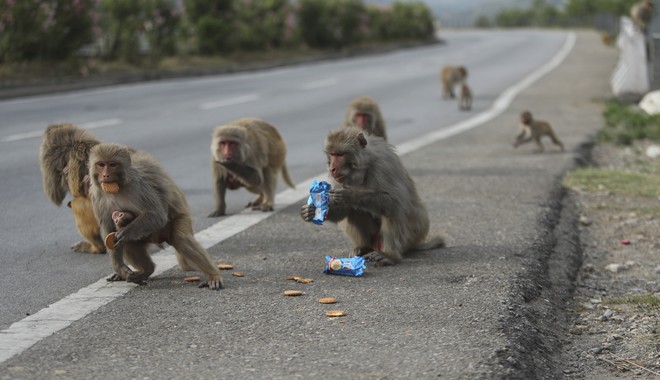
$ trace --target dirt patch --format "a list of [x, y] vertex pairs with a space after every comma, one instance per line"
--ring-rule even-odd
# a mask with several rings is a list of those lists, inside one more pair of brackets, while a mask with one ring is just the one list
[[[603, 186], [594, 190], [576, 187], [571, 189], [578, 206], [580, 238], [583, 251], [583, 263], [578, 275], [573, 306], [574, 319], [569, 325], [569, 337], [563, 348], [562, 357], [562, 371], [565, 378], [592, 379], [618, 378], [623, 379], [653, 378], [660, 377], [660, 238], [660, 197], [633, 195], [610, 191]], [[658, 174], [660, 170], [660, 158], [652, 159], [645, 154], [649, 142], [641, 142], [632, 147], [621, 148], [605, 144], [597, 144], [592, 151], [592, 158], [597, 167], [619, 170], [623, 173], [647, 173]]]

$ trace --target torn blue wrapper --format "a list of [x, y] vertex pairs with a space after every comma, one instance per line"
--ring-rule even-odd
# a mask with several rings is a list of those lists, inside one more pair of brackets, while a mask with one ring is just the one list
[[365, 259], [362, 257], [358, 256], [350, 258], [337, 258], [330, 256], [326, 256], [326, 265], [324, 271], [324, 273], [357, 277], [363, 275], [366, 268]]
[[314, 180], [310, 188], [310, 195], [307, 202], [308, 205], [314, 205], [316, 209], [315, 215], [311, 222], [320, 225], [326, 220], [327, 216], [329, 201], [329, 196], [328, 192], [332, 186], [330, 184], [324, 181], [320, 181]]

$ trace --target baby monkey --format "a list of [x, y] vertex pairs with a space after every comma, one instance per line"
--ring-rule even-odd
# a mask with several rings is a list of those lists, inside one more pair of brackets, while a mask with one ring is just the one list
[[554, 144], [558, 146], [563, 153], [564, 149], [564, 145], [556, 136], [550, 124], [547, 122], [540, 120], [534, 120], [530, 111], [523, 111], [520, 115], [520, 131], [515, 140], [512, 147], [516, 148], [522, 144], [529, 142], [533, 140], [539, 148], [535, 152], [541, 153], [545, 150], [541, 142], [541, 138], [548, 135]]
[[471, 90], [467, 84], [466, 83], [462, 83], [460, 87], [459, 108], [460, 110], [467, 111], [471, 110], [473, 97], [472, 94]]

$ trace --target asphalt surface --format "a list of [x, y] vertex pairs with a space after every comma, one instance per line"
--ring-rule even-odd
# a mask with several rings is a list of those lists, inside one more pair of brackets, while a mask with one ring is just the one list
[[[518, 96], [504, 113], [483, 125], [402, 156], [427, 206], [431, 219], [431, 234], [442, 233], [448, 237], [448, 248], [411, 254], [397, 267], [369, 268], [365, 276], [357, 278], [323, 275], [324, 255], [344, 256], [350, 247], [335, 225], [302, 224], [298, 212], [301, 203], [288, 207], [208, 250], [215, 260], [232, 263], [245, 277], [224, 274], [225, 288], [218, 292], [204, 291], [182, 281], [184, 274], [178, 269], [170, 270], [40, 342], [28, 350], [0, 364], [0, 378], [126, 378], [145, 379], [202, 377], [251, 379], [330, 378], [428, 378], [473, 379], [558, 378], [554, 353], [561, 348], [565, 304], [581, 257], [572, 204], [558, 183], [563, 173], [588, 158], [588, 142], [602, 123], [600, 101], [610, 95], [609, 78], [617, 58], [616, 50], [603, 46], [595, 32], [578, 32], [576, 45], [563, 63]], [[546, 142], [547, 154], [532, 154], [533, 146], [511, 147], [518, 114], [525, 109], [552, 123], [568, 150], [560, 154]], [[316, 280], [310, 284], [298, 284], [286, 279], [291, 274]], [[325, 310], [345, 309], [347, 316], [327, 319]], [[283, 290], [298, 289], [305, 291], [301, 297], [283, 297]], [[339, 303], [329, 306], [318, 303], [319, 297], [336, 297]]]
[[[224, 219], [207, 217], [214, 204], [211, 182], [210, 137], [214, 126], [240, 117], [255, 116], [263, 118], [278, 128], [287, 145], [287, 165], [294, 182], [299, 183], [326, 170], [321, 144], [328, 131], [340, 125], [346, 107], [353, 97], [368, 94], [378, 101], [387, 121], [389, 142], [401, 144], [436, 131], [444, 131], [451, 125], [481, 116], [509, 88], [553, 58], [566, 42], [569, 33], [557, 30], [512, 31], [504, 30], [442, 31], [445, 43], [358, 57], [325, 61], [252, 72], [194, 78], [182, 78], [18, 98], [0, 101], [0, 208], [3, 212], [0, 222], [0, 288], [0, 331], [36, 313], [109, 274], [108, 256], [74, 253], [68, 247], [80, 240], [69, 209], [64, 205], [57, 207], [43, 195], [38, 154], [44, 127], [50, 123], [70, 122], [90, 130], [103, 141], [125, 144], [153, 154], [183, 190], [189, 205], [195, 231], [203, 230]], [[439, 66], [460, 61], [470, 69], [469, 81], [474, 87], [475, 97], [472, 112], [460, 112], [455, 101], [442, 101], [438, 77]], [[227, 193], [228, 215], [236, 216], [254, 196], [243, 189]], [[31, 283], [29, 292], [14, 285], [26, 279]], [[287, 187], [279, 180], [278, 192]], [[304, 196], [305, 186], [301, 186], [299, 198]], [[283, 207], [278, 195], [275, 206]]]

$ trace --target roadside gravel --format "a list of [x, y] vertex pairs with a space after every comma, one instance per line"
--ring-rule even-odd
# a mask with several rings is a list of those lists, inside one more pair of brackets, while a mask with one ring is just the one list
[[[617, 195], [607, 191], [590, 192], [573, 189], [569, 193], [575, 198], [580, 218], [580, 236], [583, 253], [583, 263], [578, 275], [574, 301], [574, 319], [569, 331], [569, 340], [564, 346], [564, 378], [589, 379], [618, 378], [623, 379], [654, 378], [660, 377], [660, 306], [636, 302], [615, 303], [611, 301], [628, 297], [648, 297], [657, 301], [660, 296], [660, 242], [658, 234], [660, 230], [660, 199]], [[660, 170], [659, 158], [653, 159], [644, 154], [649, 142], [641, 142], [632, 147], [623, 148], [605, 144], [597, 144], [592, 151], [592, 159], [596, 166], [637, 171]]]

